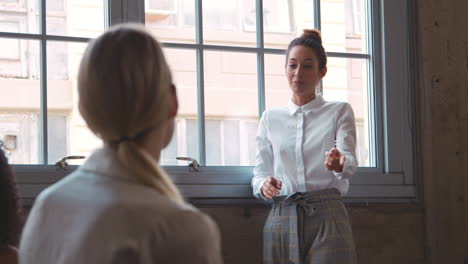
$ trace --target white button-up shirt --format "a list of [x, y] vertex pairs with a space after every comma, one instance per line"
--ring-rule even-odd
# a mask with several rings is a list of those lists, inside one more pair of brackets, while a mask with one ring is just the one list
[[[296, 192], [314, 191], [331, 188], [337, 188], [343, 196], [347, 193], [349, 185], [349, 177], [354, 174], [357, 166], [356, 151], [356, 132], [354, 116], [351, 106], [347, 103], [341, 102], [326, 102], [320, 94], [315, 99], [300, 107], [291, 101], [287, 107], [272, 109], [265, 111], [260, 121], [256, 139], [257, 148], [256, 157], [256, 165], [252, 182], [254, 195], [258, 198], [263, 198], [261, 188], [267, 176], [272, 176], [282, 181], [283, 185], [279, 195], [286, 195]], [[325, 160], [325, 152], [335, 147], [346, 157], [343, 171], [339, 173], [327, 169], [324, 164]]]
[[216, 224], [207, 216], [188, 204], [171, 200], [137, 181], [121, 163], [115, 153], [106, 147], [95, 152], [78, 170], [42, 192], [35, 202], [24, 229], [19, 250], [19, 264], [68, 264], [97, 263], [106, 264], [129, 263], [147, 264], [158, 263], [180, 263], [215, 264], [222, 263], [219, 232]]

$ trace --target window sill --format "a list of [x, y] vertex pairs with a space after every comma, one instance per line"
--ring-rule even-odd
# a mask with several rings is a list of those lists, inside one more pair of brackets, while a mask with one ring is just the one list
[[[194, 204], [207, 205], [268, 205], [269, 202], [253, 198], [251, 186], [252, 167], [203, 167], [201, 172], [190, 172], [188, 167], [166, 167], [178, 187], [186, 198]], [[348, 194], [344, 197], [346, 202], [361, 202], [365, 203], [374, 202], [406, 202], [417, 201], [417, 195], [416, 186], [409, 184], [404, 184], [402, 175], [397, 173], [389, 174], [377, 174], [364, 167], [353, 177]], [[61, 169], [54, 166], [32, 165], [17, 165], [13, 166], [17, 180], [20, 196], [27, 204], [31, 204], [40, 192], [75, 170], [78, 166], [71, 166], [66, 170]]]

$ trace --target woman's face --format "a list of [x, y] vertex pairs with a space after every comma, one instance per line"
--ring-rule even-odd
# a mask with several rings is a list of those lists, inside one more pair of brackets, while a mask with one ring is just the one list
[[171, 98], [169, 106], [169, 114], [167, 122], [166, 132], [166, 136], [163, 143], [163, 147], [166, 147], [170, 142], [172, 138], [175, 126], [175, 118], [177, 114], [178, 110], [178, 100], [176, 91], [176, 87], [173, 83], [171, 86], [171, 93], [170, 98]]
[[321, 79], [326, 75], [327, 68], [319, 69], [319, 63], [316, 55], [313, 49], [309, 47], [298, 45], [291, 48], [286, 66], [286, 74], [290, 88], [295, 96], [308, 98], [310, 97], [314, 98], [317, 85]]

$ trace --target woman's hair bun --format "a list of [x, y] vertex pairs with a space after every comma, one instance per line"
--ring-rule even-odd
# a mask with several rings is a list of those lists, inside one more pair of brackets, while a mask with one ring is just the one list
[[301, 37], [304, 38], [308, 38], [313, 40], [319, 43], [320, 44], [322, 44], [322, 40], [321, 33], [319, 30], [313, 29], [304, 29], [302, 34]]

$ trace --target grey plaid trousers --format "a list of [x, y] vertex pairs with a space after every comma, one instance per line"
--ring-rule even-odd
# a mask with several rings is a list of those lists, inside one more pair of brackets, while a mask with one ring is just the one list
[[348, 215], [343, 203], [339, 192], [335, 189], [328, 189], [319, 191], [300, 193], [300, 192], [274, 198], [275, 202], [264, 227], [264, 240], [263, 259], [264, 264], [353, 264], [357, 264], [354, 241]]

